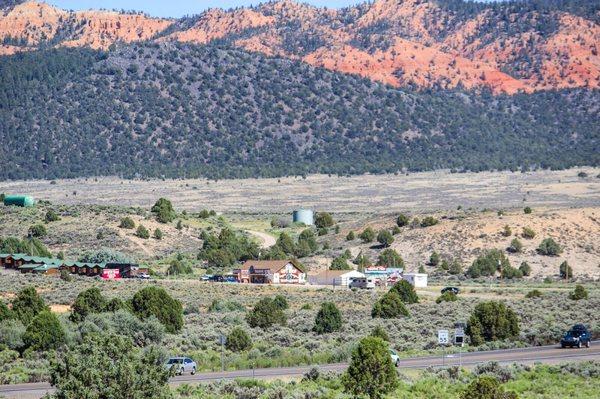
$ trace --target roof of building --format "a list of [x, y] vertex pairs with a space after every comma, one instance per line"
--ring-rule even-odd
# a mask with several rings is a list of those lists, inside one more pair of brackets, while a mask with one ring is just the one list
[[316, 277], [335, 278], [340, 277], [346, 274], [353, 273], [356, 277], [357, 275], [364, 276], [364, 274], [355, 270], [325, 270], [313, 275], [312, 276], [312, 277]]
[[291, 264], [300, 270], [302, 269], [292, 260], [247, 260], [240, 266], [239, 270], [249, 270], [251, 266], [255, 269], [267, 269], [274, 273], [284, 268], [287, 264]]
[[26, 262], [40, 264], [45, 264], [53, 266], [65, 266], [69, 267], [73, 266], [82, 267], [94, 267], [105, 268], [107, 264], [103, 263], [99, 263], [79, 262], [75, 261], [63, 260], [55, 258], [42, 257], [30, 256], [26, 254], [0, 254], [0, 256], [5, 258], [9, 256], [16, 260], [22, 260]]

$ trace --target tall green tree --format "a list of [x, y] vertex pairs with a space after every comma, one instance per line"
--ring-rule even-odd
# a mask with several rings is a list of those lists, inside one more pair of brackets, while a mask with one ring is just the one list
[[25, 326], [29, 325], [33, 318], [43, 311], [48, 311], [49, 309], [42, 298], [39, 295], [33, 286], [29, 286], [20, 291], [12, 302], [12, 311], [17, 319], [19, 319]]
[[324, 302], [321, 307], [316, 316], [314, 325], [313, 330], [318, 334], [332, 333], [332, 332], [340, 330], [342, 326], [342, 317], [341, 313], [335, 304], [331, 302]]
[[56, 316], [48, 310], [44, 310], [35, 316], [27, 327], [23, 339], [25, 347], [37, 351], [45, 351], [58, 348], [65, 342], [66, 336], [65, 332], [60, 322]]
[[419, 303], [419, 298], [412, 284], [405, 280], [401, 280], [395, 284], [390, 290], [390, 292], [394, 292], [398, 294], [403, 303], [410, 304]]
[[183, 309], [181, 303], [177, 300], [173, 298], [162, 288], [150, 286], [142, 289], [135, 293], [131, 301], [132, 310], [142, 320], [149, 318], [151, 316], [155, 316], [163, 325], [168, 332], [172, 333], [176, 333], [180, 331], [183, 325]]
[[173, 397], [168, 385], [169, 371], [163, 367], [159, 351], [152, 347], [143, 351], [135, 350], [132, 341], [128, 338], [117, 335], [104, 335], [90, 334], [85, 336], [82, 342], [70, 348], [65, 352], [60, 354], [56, 360], [52, 361], [50, 375], [50, 381], [57, 391], [50, 396], [55, 399], [87, 398], [92, 399], [140, 399], [144, 398], [163, 399], [169, 399]]
[[400, 297], [396, 292], [390, 291], [382, 296], [373, 306], [371, 314], [373, 318], [382, 318], [386, 319], [397, 318], [403, 316], [408, 316], [409, 313], [402, 301]]
[[480, 303], [475, 307], [468, 321], [466, 332], [471, 339], [472, 344], [476, 345], [480, 345], [485, 342], [515, 338], [519, 333], [520, 329], [517, 315], [511, 308], [500, 302], [489, 301]]
[[371, 399], [379, 399], [391, 392], [398, 386], [398, 375], [391, 359], [387, 342], [377, 337], [370, 336], [362, 339], [352, 353], [351, 361], [347, 370], [342, 379], [346, 392], [356, 397], [366, 396]]
[[171, 201], [165, 198], [160, 198], [156, 202], [151, 209], [151, 212], [155, 214], [157, 219], [161, 223], [168, 223], [174, 220], [176, 216], [176, 214]]
[[95, 287], [83, 291], [78, 294], [72, 307], [72, 312], [70, 316], [70, 319], [75, 322], [81, 322], [87, 315], [94, 313], [100, 313], [105, 311], [107, 303], [99, 288]]

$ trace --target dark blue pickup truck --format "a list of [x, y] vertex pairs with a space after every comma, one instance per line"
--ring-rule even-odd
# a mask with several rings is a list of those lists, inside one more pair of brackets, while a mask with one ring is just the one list
[[591, 343], [591, 334], [585, 326], [581, 324], [577, 324], [572, 327], [563, 337], [560, 343], [562, 348], [568, 347], [576, 347], [580, 348], [583, 346], [589, 348]]

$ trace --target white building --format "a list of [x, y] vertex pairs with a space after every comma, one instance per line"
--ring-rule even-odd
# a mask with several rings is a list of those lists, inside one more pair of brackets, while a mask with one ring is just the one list
[[402, 278], [407, 281], [416, 288], [422, 288], [427, 287], [427, 283], [428, 275], [423, 273], [404, 273]]
[[353, 278], [361, 277], [365, 277], [365, 274], [362, 273], [355, 270], [326, 270], [317, 274], [308, 276], [308, 280], [311, 285], [323, 285], [336, 286], [347, 287]]

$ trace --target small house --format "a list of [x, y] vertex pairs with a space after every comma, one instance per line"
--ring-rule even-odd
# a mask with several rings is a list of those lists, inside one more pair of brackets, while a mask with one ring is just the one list
[[309, 276], [309, 283], [312, 285], [328, 285], [335, 286], [348, 287], [348, 286], [353, 278], [367, 277], [364, 274], [355, 270], [326, 270], [316, 274]]
[[242, 283], [269, 284], [306, 284], [306, 275], [302, 269], [292, 260], [249, 260], [243, 263], [240, 268], [233, 270], [233, 274], [237, 280]]
[[403, 279], [407, 281], [416, 288], [422, 288], [427, 287], [428, 281], [428, 275], [424, 273], [407, 273], [403, 274]]

